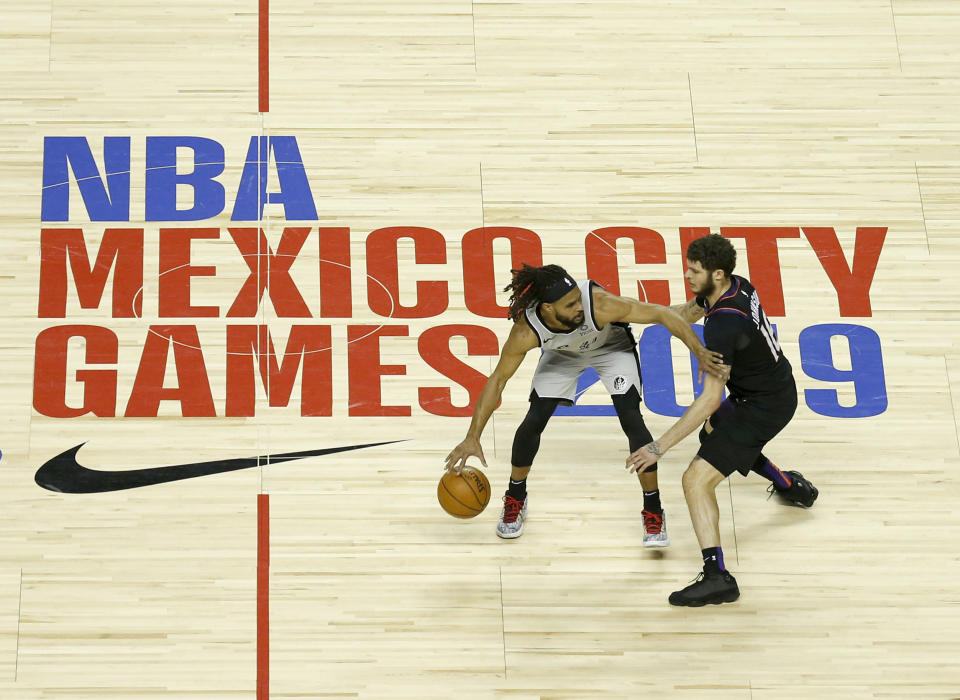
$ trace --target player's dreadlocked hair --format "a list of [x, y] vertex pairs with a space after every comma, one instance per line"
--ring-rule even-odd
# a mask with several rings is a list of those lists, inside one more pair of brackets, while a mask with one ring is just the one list
[[534, 304], [546, 301], [550, 303], [556, 299], [544, 299], [548, 290], [556, 290], [558, 284], [563, 284], [565, 280], [572, 285], [571, 278], [563, 268], [557, 265], [548, 265], [540, 267], [535, 267], [524, 263], [520, 269], [512, 269], [512, 281], [502, 290], [511, 292], [508, 311], [508, 317], [514, 321], [518, 321], [523, 315], [526, 308]]
[[736, 263], [736, 252], [730, 241], [718, 234], [710, 234], [693, 241], [689, 244], [686, 254], [687, 259], [694, 262], [699, 262], [706, 271], [723, 270], [728, 278], [732, 273]]

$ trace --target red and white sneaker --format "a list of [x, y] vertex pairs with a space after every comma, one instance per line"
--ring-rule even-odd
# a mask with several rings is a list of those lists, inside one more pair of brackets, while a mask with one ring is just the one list
[[505, 494], [503, 500], [504, 504], [496, 530], [496, 534], [500, 537], [506, 539], [513, 539], [521, 536], [523, 531], [523, 524], [528, 512], [528, 496], [522, 501]]
[[665, 513], [654, 513], [644, 510], [642, 514], [645, 530], [642, 542], [643, 546], [649, 548], [664, 548], [669, 546], [669, 539], [666, 528], [665, 521]]

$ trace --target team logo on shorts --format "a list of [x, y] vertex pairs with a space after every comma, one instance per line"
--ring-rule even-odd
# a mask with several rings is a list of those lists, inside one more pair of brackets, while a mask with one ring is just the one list
[[579, 346], [579, 350], [583, 351], [588, 349], [590, 345], [590, 341], [585, 341]]
[[619, 375], [615, 377], [613, 384], [614, 391], [620, 391], [626, 386], [627, 382], [626, 376]]

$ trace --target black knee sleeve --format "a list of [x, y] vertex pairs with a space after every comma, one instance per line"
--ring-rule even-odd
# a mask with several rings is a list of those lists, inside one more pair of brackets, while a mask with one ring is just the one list
[[[628, 438], [630, 452], [634, 451], [653, 441], [653, 437], [646, 426], [639, 407], [640, 401], [639, 393], [636, 387], [632, 387], [626, 394], [611, 396], [612, 400], [622, 428]], [[656, 464], [651, 467], [647, 471], [656, 471]]]
[[559, 403], [559, 399], [540, 398], [534, 390], [530, 397], [530, 407], [524, 419], [518, 427], [514, 437], [511, 460], [512, 466], [523, 467], [530, 467], [539, 449], [541, 434]]

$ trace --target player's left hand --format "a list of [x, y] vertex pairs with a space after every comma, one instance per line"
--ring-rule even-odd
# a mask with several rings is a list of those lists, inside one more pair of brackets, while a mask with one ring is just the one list
[[657, 442], [653, 441], [632, 453], [626, 460], [626, 468], [631, 473], [642, 473], [658, 461], [663, 454]]
[[696, 355], [699, 365], [699, 375], [702, 382], [704, 372], [708, 373], [718, 378], [724, 382], [728, 381], [730, 370], [730, 366], [723, 363], [723, 355], [703, 347]]

